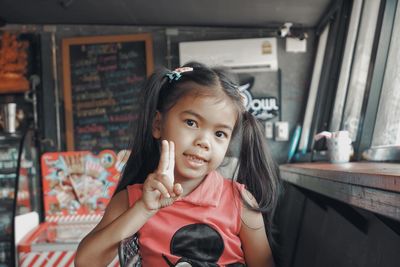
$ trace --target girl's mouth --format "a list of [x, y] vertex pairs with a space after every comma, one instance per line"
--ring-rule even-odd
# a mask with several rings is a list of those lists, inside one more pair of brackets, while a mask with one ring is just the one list
[[198, 156], [186, 154], [184, 154], [184, 155], [188, 161], [190, 165], [199, 166], [204, 164], [208, 161], [203, 158]]

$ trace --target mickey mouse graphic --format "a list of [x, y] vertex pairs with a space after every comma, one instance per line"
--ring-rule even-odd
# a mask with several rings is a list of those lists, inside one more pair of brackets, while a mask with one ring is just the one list
[[[174, 265], [164, 254], [162, 255], [167, 264], [172, 267], [174, 266], [179, 267], [215, 267], [220, 266], [216, 263], [223, 253], [224, 247], [224, 243], [220, 234], [214, 229], [206, 224], [196, 223], [198, 224], [189, 224], [179, 229], [173, 236], [170, 243], [171, 254], [181, 257]], [[245, 267], [245, 265], [241, 263], [234, 263], [225, 266], [232, 267]]]

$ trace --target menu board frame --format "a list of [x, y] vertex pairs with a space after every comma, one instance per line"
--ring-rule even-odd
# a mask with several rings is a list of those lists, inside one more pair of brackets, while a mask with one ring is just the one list
[[150, 33], [139, 33], [141, 34], [119, 35], [93, 36], [66, 38], [62, 39], [62, 54], [63, 76], [64, 109], [65, 115], [65, 128], [67, 151], [71, 151], [75, 150], [74, 130], [73, 111], [72, 86], [71, 75], [71, 66], [70, 47], [75, 45], [113, 43], [122, 43], [126, 42], [130, 43], [135, 42], [143, 42], [145, 46], [145, 54], [146, 62], [144, 67], [146, 70], [146, 76], [149, 76], [152, 72], [154, 67], [153, 58], [153, 50], [152, 37]]

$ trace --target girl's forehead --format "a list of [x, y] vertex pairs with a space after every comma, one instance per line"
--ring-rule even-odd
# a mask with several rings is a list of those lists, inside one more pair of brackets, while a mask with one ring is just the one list
[[231, 99], [227, 96], [217, 95], [219, 96], [211, 95], [207, 95], [189, 94], [180, 98], [174, 106], [168, 113], [172, 112], [181, 114], [182, 113], [191, 113], [196, 114], [205, 119], [214, 120], [218, 118], [224, 120], [233, 124], [235, 124], [238, 116], [238, 111]]
[[227, 95], [221, 87], [220, 85], [211, 85], [213, 86], [201, 85], [193, 82], [189, 82], [184, 85], [184, 87], [187, 91], [182, 98], [190, 98], [188, 99], [194, 100], [200, 98], [206, 98], [208, 102], [209, 101], [212, 102], [214, 101], [215, 103], [222, 102], [233, 103], [233, 102]]
[[204, 93], [191, 93], [182, 97], [177, 101], [176, 105], [183, 106], [192, 106], [207, 107], [213, 109], [226, 109], [235, 110], [236, 112], [236, 108], [233, 102], [228, 96], [224, 94]]

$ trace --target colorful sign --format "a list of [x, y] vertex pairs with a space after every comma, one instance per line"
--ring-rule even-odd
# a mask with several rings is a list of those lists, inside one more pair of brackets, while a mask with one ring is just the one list
[[[55, 215], [59, 216], [102, 213], [110, 200], [118, 182], [120, 175], [121, 167], [124, 163], [120, 159], [124, 158], [110, 150], [105, 150], [95, 156], [89, 152], [59, 152], [45, 153], [42, 157], [43, 187], [46, 217]], [[123, 151], [119, 153], [128, 153]]]

